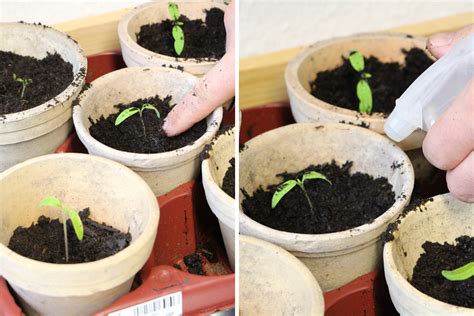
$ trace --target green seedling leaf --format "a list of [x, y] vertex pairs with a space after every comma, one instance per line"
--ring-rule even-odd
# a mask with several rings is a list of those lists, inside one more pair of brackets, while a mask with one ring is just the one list
[[448, 270], [443, 270], [441, 273], [445, 278], [451, 281], [461, 281], [466, 280], [474, 276], [474, 261], [456, 269], [450, 271]]
[[81, 240], [83, 239], [84, 231], [83, 224], [79, 215], [77, 211], [73, 209], [65, 207], [64, 210], [67, 211], [69, 217], [72, 223], [75, 232], [78, 239]]
[[14, 72], [13, 75], [13, 80], [21, 84], [21, 86], [18, 91], [21, 92], [20, 97], [21, 98], [23, 98], [25, 91], [27, 85], [33, 82], [32, 79], [24, 79], [20, 77], [18, 77]]
[[174, 25], [176, 26], [173, 26], [172, 33], [174, 40], [174, 48], [177, 55], [180, 56], [184, 48], [184, 32], [182, 28], [178, 25]]
[[130, 117], [141, 111], [139, 108], [135, 107], [130, 107], [121, 112], [115, 121], [115, 126], [117, 126]]
[[297, 181], [293, 180], [288, 180], [277, 187], [277, 188], [273, 195], [272, 200], [272, 209], [276, 207], [280, 200], [292, 189], [297, 185]]
[[364, 70], [365, 66], [364, 62], [364, 58], [361, 53], [357, 51], [354, 51], [350, 53], [349, 58], [350, 63], [354, 69], [358, 72], [362, 72]]
[[160, 118], [160, 114], [157, 108], [153, 105], [149, 103], [146, 103], [142, 105], [142, 111], [146, 109], [153, 110], [154, 110], [158, 118]]
[[329, 184], [333, 184], [327, 179], [327, 177], [318, 172], [314, 171], [312, 171], [304, 174], [302, 178], [302, 180], [303, 184], [305, 180], [314, 179], [319, 179], [327, 181]]
[[364, 73], [366, 72], [362, 73], [361, 78], [364, 79], [368, 79], [372, 77], [373, 76], [369, 73]]
[[178, 5], [175, 3], [169, 3], [168, 6], [169, 13], [171, 17], [174, 21], [178, 20], [178, 19], [180, 16]]
[[59, 208], [62, 208], [62, 202], [58, 199], [54, 197], [47, 197], [43, 199], [42, 199], [39, 204], [40, 208], [42, 206], [51, 206]]
[[357, 85], [357, 95], [359, 99], [360, 103], [359, 104], [359, 112], [364, 113], [371, 113], [372, 109], [372, 94], [371, 89], [367, 81], [365, 80], [360, 80]]

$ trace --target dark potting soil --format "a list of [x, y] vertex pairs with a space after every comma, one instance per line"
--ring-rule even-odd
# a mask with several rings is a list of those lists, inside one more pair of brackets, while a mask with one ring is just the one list
[[284, 179], [282, 183], [290, 179], [301, 178], [304, 173], [310, 171], [316, 171], [326, 176], [333, 183], [330, 184], [323, 180], [306, 180], [305, 185], [307, 193], [313, 205], [314, 213], [311, 209], [303, 191], [297, 186], [285, 195], [274, 209], [270, 208], [272, 197], [278, 185], [271, 185], [267, 189], [259, 188], [251, 196], [244, 190], [243, 211], [251, 218], [264, 225], [278, 230], [297, 233], [314, 234], [321, 234], [341, 231], [356, 227], [371, 222], [390, 208], [395, 201], [395, 195], [390, 184], [386, 178], [374, 178], [369, 175], [358, 172], [349, 174], [353, 163], [349, 161], [339, 167], [334, 161], [329, 164], [317, 165], [312, 165], [307, 168], [296, 173], [283, 173], [276, 175]]
[[[27, 56], [21, 56], [10, 52], [0, 51], [0, 115], [19, 112], [29, 109], [42, 104], [52, 99], [61, 93], [70, 85], [73, 80], [73, 68], [71, 64], [63, 60], [58, 53], [49, 54], [44, 58], [40, 60]], [[22, 84], [13, 79], [13, 74], [22, 79], [30, 79], [33, 81], [26, 86], [23, 98], [21, 98], [21, 92]]]
[[[405, 65], [394, 62], [384, 63], [372, 56], [365, 58], [365, 68], [364, 72], [369, 72], [372, 76], [368, 81], [372, 91], [373, 99], [373, 112], [381, 112], [385, 114], [390, 114], [395, 106], [395, 102], [418, 76], [422, 74], [433, 62], [423, 50], [417, 48], [413, 48], [408, 51], [402, 50], [405, 55]], [[358, 111], [359, 107], [359, 102], [356, 92], [356, 87], [361, 75], [353, 69], [348, 59], [342, 57], [343, 64], [335, 69], [318, 73], [315, 80], [310, 82], [311, 90], [311, 94], [317, 98], [331, 104], [348, 109]]]
[[187, 268], [189, 273], [199, 275], [205, 275], [203, 268], [202, 258], [200, 254], [198, 253], [193, 253], [189, 255], [188, 255], [183, 258], [183, 260]]
[[[185, 132], [175, 137], [167, 137], [162, 127], [164, 120], [172, 108], [170, 104], [171, 99], [170, 95], [163, 99], [157, 96], [149, 98], [140, 99], [125, 105], [124, 104], [114, 105], [118, 109], [117, 113], [111, 114], [107, 118], [101, 117], [95, 122], [89, 117], [91, 124], [89, 131], [94, 138], [104, 144], [113, 148], [124, 151], [138, 153], [157, 153], [171, 151], [191, 144], [202, 136], [207, 131], [207, 125], [205, 119], [197, 123], [191, 128]], [[143, 123], [138, 113], [130, 117], [118, 126], [115, 126], [115, 121], [119, 114], [125, 109], [131, 107], [140, 107], [145, 103], [149, 103], [155, 106], [161, 115], [159, 119], [154, 111], [146, 109], [143, 112]]]
[[84, 236], [82, 241], [78, 240], [75, 234], [70, 220], [67, 221], [68, 229], [69, 262], [66, 262], [64, 245], [63, 224], [57, 219], [52, 220], [44, 216], [40, 216], [37, 223], [27, 228], [21, 227], [16, 228], [9, 242], [8, 247], [15, 252], [23, 256], [39, 261], [53, 263], [84, 263], [99, 260], [111, 256], [127, 247], [131, 241], [131, 233], [123, 233], [112, 227], [94, 221], [89, 218], [90, 212], [88, 207], [79, 213], [84, 227]]
[[183, 58], [193, 58], [207, 60], [218, 60], [225, 54], [226, 46], [226, 32], [224, 22], [224, 13], [221, 9], [215, 8], [206, 11], [206, 17], [205, 21], [199, 19], [195, 20], [191, 20], [185, 16], [180, 16], [179, 21], [185, 23], [181, 26], [184, 32], [184, 49], [179, 57], [174, 50], [174, 40], [172, 36], [173, 22], [169, 19], [165, 20], [159, 23], [146, 25], [141, 26], [139, 33], [136, 34], [137, 38], [137, 42], [140, 46], [157, 53], [169, 56]]
[[227, 193], [230, 197], [235, 198], [235, 159], [234, 157], [229, 160], [229, 162], [230, 166], [226, 172], [223, 179], [222, 187], [223, 191]]
[[422, 292], [434, 298], [447, 303], [468, 308], [474, 308], [474, 276], [464, 281], [450, 281], [444, 278], [441, 273], [442, 270], [452, 270], [460, 267], [470, 262], [474, 261], [474, 237], [464, 236], [456, 238], [456, 242], [453, 246], [447, 243], [441, 244], [427, 241], [422, 246], [424, 250], [417, 262], [414, 268], [411, 284]]

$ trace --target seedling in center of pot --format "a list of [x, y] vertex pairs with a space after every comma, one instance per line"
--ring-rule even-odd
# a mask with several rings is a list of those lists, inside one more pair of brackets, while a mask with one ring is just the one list
[[26, 79], [28, 78], [22, 79], [24, 78], [18, 77], [14, 72], [13, 75], [13, 80], [21, 84], [21, 86], [18, 91], [19, 93], [21, 92], [20, 96], [21, 100], [24, 96], [25, 90], [28, 84], [32, 83], [33, 82], [32, 79]]
[[350, 52], [349, 59], [350, 63], [354, 70], [356, 70], [360, 75], [360, 79], [358, 83], [356, 88], [357, 96], [359, 100], [359, 112], [364, 113], [371, 113], [372, 109], [373, 102], [372, 97], [372, 92], [367, 79], [371, 78], [371, 74], [364, 71], [365, 67], [364, 58], [361, 53], [357, 51]]
[[158, 118], [160, 118], [160, 114], [156, 107], [153, 105], [149, 103], [145, 103], [138, 107], [131, 107], [126, 109], [122, 111], [116, 119], [115, 122], [115, 126], [119, 125], [127, 119], [132, 116], [138, 113], [139, 113], [142, 126], [144, 134], [144, 137], [146, 137], [146, 130], [145, 125], [143, 119], [143, 111], [147, 109], [155, 111]]
[[66, 262], [68, 262], [69, 256], [68, 247], [67, 226], [66, 221], [67, 223], [67, 216], [71, 220], [75, 233], [79, 241], [83, 239], [84, 231], [83, 224], [79, 215], [77, 211], [67, 206], [62, 202], [58, 199], [54, 197], [47, 197], [40, 201], [39, 206], [50, 206], [58, 208], [61, 210], [63, 220], [64, 238], [65, 246]]
[[184, 32], [182, 28], [183, 22], [179, 21], [180, 14], [179, 11], [178, 5], [175, 3], [169, 3], [168, 6], [169, 13], [172, 19], [173, 26], [172, 31], [172, 35], [174, 39], [174, 48], [177, 55], [180, 56], [184, 48]]
[[297, 185], [300, 187], [304, 194], [310, 207], [311, 213], [314, 214], [314, 211], [312, 203], [306, 191], [304, 184], [305, 181], [311, 179], [319, 179], [324, 180], [331, 184], [331, 182], [322, 174], [315, 171], [311, 171], [303, 174], [301, 180], [299, 179], [289, 180], [279, 185], [273, 195], [272, 200], [272, 209], [274, 209], [283, 197]]
[[451, 281], [463, 281], [468, 279], [474, 276], [474, 261], [472, 261], [463, 266], [456, 269], [450, 271], [448, 270], [443, 270], [441, 273], [445, 278]]

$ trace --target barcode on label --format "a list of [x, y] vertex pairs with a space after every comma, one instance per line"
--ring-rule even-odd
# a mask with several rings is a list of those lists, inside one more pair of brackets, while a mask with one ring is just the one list
[[171, 294], [154, 299], [125, 309], [108, 314], [110, 316], [171, 316], [182, 315], [182, 292], [177, 292]]

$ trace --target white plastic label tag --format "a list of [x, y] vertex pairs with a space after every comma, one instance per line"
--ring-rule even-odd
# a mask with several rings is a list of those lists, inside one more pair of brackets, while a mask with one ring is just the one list
[[181, 291], [164, 296], [118, 311], [108, 314], [108, 316], [174, 316], [183, 314], [182, 293]]

